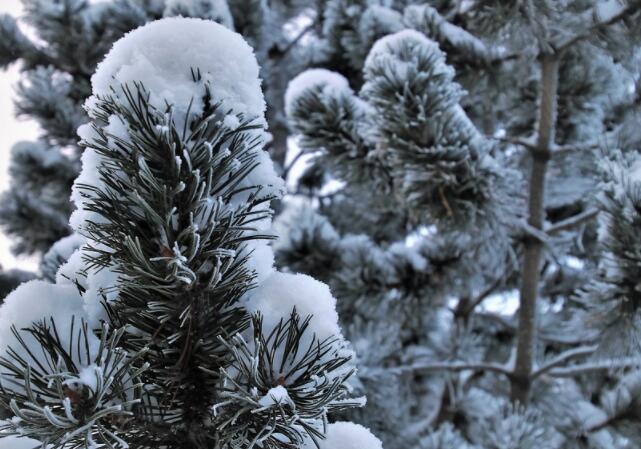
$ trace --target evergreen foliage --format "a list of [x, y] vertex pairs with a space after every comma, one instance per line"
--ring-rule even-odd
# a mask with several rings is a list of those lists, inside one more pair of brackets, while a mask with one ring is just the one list
[[[362, 400], [352, 400], [347, 381], [353, 374], [352, 355], [338, 325], [334, 299], [326, 286], [306, 276], [275, 273], [270, 247], [271, 204], [283, 187], [264, 149], [264, 104], [254, 55], [240, 36], [213, 22], [184, 18], [162, 20], [140, 28], [116, 43], [92, 79], [93, 93], [86, 105], [91, 122], [80, 128], [83, 168], [74, 185], [73, 196], [76, 208], [70, 223], [86, 240], [58, 272], [56, 282], [35, 281], [23, 284], [8, 296], [0, 312], [0, 372], [2, 376], [1, 404], [12, 418], [2, 424], [3, 436], [20, 436], [42, 442], [42, 447], [187, 448], [296, 448], [332, 438], [327, 414], [362, 405]], [[377, 439], [366, 430], [349, 423], [341, 439]], [[172, 45], [142, 61], [139, 53], [157, 47], [176, 31], [179, 36]], [[222, 56], [204, 63], [199, 57], [204, 47]], [[200, 43], [189, 52], [180, 52], [189, 41]], [[72, 241], [59, 246], [76, 246]]]
[[[0, 447], [48, 441], [59, 447], [112, 446], [185, 448], [356, 449], [630, 449], [640, 447], [639, 266], [641, 53], [638, 48], [641, 4], [638, 0], [500, 1], [360, 1], [164, 0], [142, 1], [26, 0], [23, 22], [5, 16], [0, 19], [0, 66], [20, 61], [24, 79], [17, 87], [17, 113], [37, 120], [43, 133], [38, 141], [14, 146], [11, 170], [13, 183], [0, 208], [0, 223], [13, 239], [17, 253], [44, 253], [40, 274], [54, 284], [35, 281], [19, 287], [0, 309], [0, 367], [5, 415], [20, 417], [4, 422]], [[145, 29], [174, 24], [159, 46], [125, 37], [89, 83], [98, 61], [120, 35], [149, 21], [177, 14], [216, 21], [246, 37], [260, 63], [266, 107], [257, 86], [258, 70], [244, 45], [225, 45], [193, 34], [199, 22], [163, 20]], [[281, 184], [263, 148], [267, 146], [287, 184]], [[20, 30], [28, 22], [39, 39]], [[234, 75], [215, 64], [234, 64]], [[65, 202], [71, 188], [74, 205]]]

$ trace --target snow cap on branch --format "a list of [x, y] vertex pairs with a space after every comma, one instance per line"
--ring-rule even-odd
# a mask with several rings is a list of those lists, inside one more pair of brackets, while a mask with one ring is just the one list
[[313, 332], [317, 339], [322, 341], [328, 338], [341, 336], [336, 309], [336, 300], [332, 295], [327, 285], [303, 274], [294, 274], [275, 272], [259, 285], [245, 304], [250, 313], [260, 312], [263, 318], [263, 332], [269, 334], [283, 319], [287, 319], [294, 308], [301, 317], [311, 316], [310, 329], [306, 336], [307, 341], [302, 343], [301, 347], [308, 348]]
[[289, 117], [294, 108], [295, 103], [306, 90], [314, 88], [322, 89], [323, 93], [334, 93], [346, 91], [351, 92], [347, 79], [339, 73], [324, 69], [310, 69], [303, 72], [290, 81], [285, 96], [285, 111]]
[[251, 48], [241, 36], [214, 22], [193, 18], [165, 18], [136, 29], [118, 41], [100, 64], [92, 78], [93, 97], [88, 101], [89, 111], [97, 96], [112, 95], [112, 89], [118, 90], [121, 84], [140, 81], [151, 94], [151, 103], [162, 111], [166, 102], [185, 111], [193, 98], [192, 110], [197, 111], [202, 106], [201, 99], [195, 94], [190, 69], [199, 70], [203, 81], [210, 84], [214, 102], [224, 101], [224, 109], [232, 109], [236, 113], [262, 117], [265, 110], [265, 104], [261, 89], [258, 64]]
[[[23, 356], [27, 356], [25, 350], [17, 340], [12, 331], [12, 325], [18, 330], [29, 327], [44, 320], [48, 322], [55, 321], [57, 331], [61, 338], [66, 338], [70, 337], [71, 316], [76, 316], [76, 328], [84, 317], [82, 299], [74, 285], [57, 285], [38, 280], [34, 280], [23, 284], [6, 297], [0, 311], [0, 355], [5, 356], [9, 347]], [[21, 336], [34, 354], [40, 354], [40, 344], [32, 337], [22, 333]], [[67, 345], [73, 342], [66, 340]], [[93, 341], [97, 344], [97, 338]]]

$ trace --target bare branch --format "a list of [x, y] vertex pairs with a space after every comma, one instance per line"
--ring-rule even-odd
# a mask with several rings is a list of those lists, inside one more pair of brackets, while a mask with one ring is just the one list
[[572, 229], [573, 228], [596, 217], [599, 213], [599, 209], [595, 208], [590, 208], [578, 214], [556, 223], [550, 226], [545, 230], [546, 234], [550, 235], [554, 235], [566, 230]]
[[435, 362], [433, 363], [417, 364], [406, 366], [402, 366], [390, 368], [387, 370], [398, 374], [413, 373], [426, 373], [438, 371], [450, 371], [454, 372], [469, 371], [488, 371], [510, 376], [511, 374], [510, 370], [504, 365], [496, 363], [481, 363], [451, 362]]
[[595, 352], [598, 346], [594, 345], [592, 346], [585, 346], [571, 349], [563, 352], [552, 359], [533, 372], [532, 377], [534, 379], [559, 366], [571, 360], [591, 354]]
[[572, 366], [552, 369], [547, 374], [553, 377], [560, 377], [567, 378], [589, 373], [618, 368], [641, 366], [641, 358], [637, 357], [629, 357], [620, 359], [608, 360], [590, 363], [580, 364]]
[[504, 276], [497, 277], [498, 278], [482, 291], [474, 298], [469, 303], [466, 308], [465, 313], [469, 314], [485, 299], [497, 289], [504, 281]]
[[274, 55], [274, 59], [281, 59], [285, 57], [298, 43], [305, 35], [315, 27], [316, 22], [314, 21], [301, 30], [297, 36], [293, 40], [288, 43], [286, 47], [278, 51], [276, 55]]

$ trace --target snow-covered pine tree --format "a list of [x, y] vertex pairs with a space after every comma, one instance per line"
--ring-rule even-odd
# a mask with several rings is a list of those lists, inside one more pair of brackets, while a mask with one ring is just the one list
[[[283, 95], [288, 81], [303, 63], [297, 44], [309, 28], [299, 26], [309, 14], [305, 2], [267, 2], [247, 0], [114, 0], [95, 2], [84, 0], [22, 0], [24, 16], [17, 18], [0, 14], [0, 69], [19, 62], [22, 76], [16, 88], [16, 113], [19, 117], [35, 120], [41, 129], [38, 141], [17, 143], [11, 151], [10, 188], [0, 196], [0, 227], [12, 239], [14, 253], [45, 255], [56, 241], [72, 233], [67, 221], [73, 208], [68, 198], [72, 183], [78, 174], [82, 149], [77, 143], [76, 128], [89, 120], [81, 104], [91, 92], [90, 78], [99, 62], [114, 42], [125, 33], [151, 20], [178, 15], [214, 20], [242, 33], [252, 45], [262, 66], [261, 77], [266, 80], [267, 115], [271, 131], [270, 152], [278, 165], [282, 165], [288, 134], [282, 109]], [[51, 276], [53, 260], [61, 261], [60, 254], [45, 258], [41, 270], [44, 277]], [[65, 248], [78, 239], [67, 239]], [[12, 282], [20, 282], [16, 276]]]
[[[502, 2], [392, 2], [384, 5], [358, 1], [330, 0], [323, 6], [323, 26], [313, 50], [319, 54], [316, 66], [290, 83], [286, 109], [302, 153], [312, 157], [305, 184], [276, 221], [282, 238], [276, 245], [278, 264], [325, 280], [336, 294], [343, 327], [359, 353], [359, 386], [368, 393], [368, 405], [351, 416], [376, 430], [387, 448], [631, 448], [641, 444], [634, 405], [638, 400], [638, 352], [603, 352], [603, 312], [628, 324], [625, 336], [615, 324], [616, 341], [634, 342], [634, 307], [629, 307], [636, 279], [633, 235], [634, 207], [614, 202], [609, 215], [624, 214], [626, 230], [610, 228], [617, 241], [624, 235], [630, 243], [605, 243], [621, 266], [610, 275], [611, 288], [590, 285], [599, 272], [599, 259], [612, 257], [600, 252], [595, 223], [600, 147], [620, 146], [625, 154], [638, 145], [638, 110], [639, 54], [635, 46], [640, 5], [638, 1]], [[509, 308], [511, 302], [521, 302], [518, 311]]]
[[1, 447], [112, 448], [250, 448], [293, 449], [382, 448], [381, 443], [364, 427], [348, 422], [328, 423], [328, 415], [360, 404], [360, 399], [351, 399], [347, 382], [354, 372], [329, 287], [306, 275], [275, 272], [270, 245], [271, 203], [284, 188], [265, 149], [265, 107], [256, 59], [241, 36], [211, 21], [171, 17], [142, 26], [116, 42], [92, 78], [92, 95], [85, 103], [91, 123], [81, 126], [82, 170], [74, 185], [72, 197], [76, 207], [69, 224], [87, 240], [57, 272], [55, 283], [38, 280], [25, 283], [8, 296], [0, 309], [0, 365], [2, 406], [9, 417], [2, 425]]

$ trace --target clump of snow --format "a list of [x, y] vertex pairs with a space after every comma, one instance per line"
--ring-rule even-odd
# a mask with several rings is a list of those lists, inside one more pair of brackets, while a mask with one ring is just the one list
[[180, 16], [187, 17], [197, 17], [212, 20], [230, 29], [234, 30], [233, 18], [226, 0], [167, 0], [163, 16], [166, 17]]
[[[46, 320], [50, 325], [50, 319], [55, 322], [57, 332], [63, 347], [73, 347], [76, 342], [77, 333], [82, 319], [86, 319], [83, 309], [82, 299], [76, 286], [70, 284], [66, 285], [58, 285], [38, 280], [34, 280], [23, 284], [6, 297], [4, 303], [0, 309], [0, 354], [6, 356], [8, 348], [11, 348], [26, 359], [30, 361], [30, 356], [13, 334], [11, 329], [12, 325], [17, 329], [27, 328], [34, 324]], [[22, 331], [21, 336], [33, 355], [39, 358], [43, 357], [41, 347], [34, 337]], [[99, 343], [98, 339], [91, 332], [89, 335], [90, 351], [92, 355], [96, 354]], [[73, 341], [70, 340], [72, 317], [75, 317], [75, 333]], [[4, 387], [11, 389], [16, 388], [13, 384], [8, 384]]]
[[78, 248], [86, 242], [86, 238], [79, 234], [75, 233], [70, 235], [62, 238], [55, 243], [44, 256], [45, 259], [54, 255], [54, 254], [67, 260]]
[[54, 273], [57, 271], [59, 264], [65, 263], [78, 248], [86, 242], [86, 238], [76, 232], [72, 234], [62, 238], [55, 243], [43, 257], [42, 266], [48, 266], [53, 267]]
[[114, 301], [117, 297], [119, 292], [118, 285], [119, 276], [113, 267], [106, 267], [99, 270], [92, 270], [88, 273], [86, 282], [87, 288], [83, 296], [84, 301], [83, 305], [89, 325], [93, 328], [98, 328], [101, 321], [108, 321], [107, 311], [105, 310], [104, 303]]
[[[215, 22], [193, 18], [174, 18], [162, 19], [133, 30], [115, 43], [92, 77], [93, 97], [112, 95], [112, 87], [118, 91], [122, 83], [141, 82], [151, 94], [151, 103], [162, 111], [165, 107], [165, 101], [173, 105], [174, 110], [186, 111], [193, 98], [192, 110], [197, 111], [203, 106], [201, 96], [195, 96], [191, 69], [199, 70], [202, 76], [201, 84], [205, 82], [211, 84], [213, 102], [224, 101], [224, 108], [253, 117], [263, 117], [265, 104], [261, 89], [258, 65], [251, 48], [240, 35]], [[87, 103], [89, 115], [96, 98], [90, 98]]]
[[7, 436], [5, 437], [0, 437], [0, 449], [31, 449], [40, 448], [43, 444], [39, 441], [28, 438], [15, 436]]
[[76, 208], [70, 218], [70, 225], [76, 232], [80, 232], [83, 224], [87, 221], [92, 221], [96, 223], [104, 223], [105, 219], [96, 212], [85, 210], [84, 205], [89, 201], [85, 196], [86, 193], [82, 186], [87, 185], [92, 185], [99, 189], [104, 189], [105, 185], [98, 175], [98, 168], [104, 160], [93, 148], [86, 148], [81, 158], [82, 168], [81, 172], [74, 182], [71, 195], [71, 201], [75, 203]]
[[229, 114], [224, 117], [223, 124], [227, 127], [228, 127], [232, 130], [233, 130], [237, 129], [240, 125], [240, 121], [236, 115], [232, 114]]
[[263, 331], [267, 336], [282, 320], [286, 321], [294, 308], [301, 317], [312, 316], [307, 334], [301, 343], [301, 347], [308, 348], [314, 333], [317, 339], [322, 341], [328, 338], [341, 336], [341, 332], [338, 322], [338, 315], [336, 311], [336, 300], [332, 295], [327, 285], [306, 275], [274, 272], [251, 293], [246, 302], [246, 308], [251, 313], [261, 313], [263, 317]]
[[274, 405], [289, 405], [293, 407], [294, 403], [289, 395], [287, 389], [283, 386], [278, 386], [270, 389], [263, 397], [258, 400], [258, 402], [261, 406], [266, 408], [270, 407]]
[[328, 425], [325, 439], [319, 441], [319, 449], [383, 449], [382, 443], [377, 437], [373, 435], [369, 429], [361, 425], [350, 422], [337, 422]]
[[310, 69], [303, 72], [290, 81], [285, 94], [285, 111], [288, 116], [292, 113], [296, 101], [305, 90], [316, 87], [321, 87], [324, 95], [330, 95], [346, 91], [351, 92], [347, 79], [338, 73], [324, 69]]
[[262, 240], [250, 240], [245, 245], [246, 251], [251, 253], [251, 255], [248, 259], [246, 264], [247, 268], [253, 271], [256, 275], [255, 282], [259, 284], [272, 274], [275, 270], [274, 265], [275, 260], [273, 247], [270, 245], [268, 241]]

